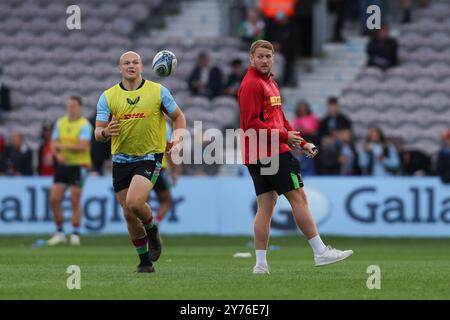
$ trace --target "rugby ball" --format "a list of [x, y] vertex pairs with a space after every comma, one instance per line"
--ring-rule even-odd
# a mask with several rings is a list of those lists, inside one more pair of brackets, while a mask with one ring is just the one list
[[177, 59], [173, 52], [172, 52], [168, 50], [163, 50], [159, 52], [155, 55], [155, 56], [152, 63], [152, 69], [154, 73], [158, 76], [162, 77], [166, 77], [170, 75], [175, 71], [177, 64]]

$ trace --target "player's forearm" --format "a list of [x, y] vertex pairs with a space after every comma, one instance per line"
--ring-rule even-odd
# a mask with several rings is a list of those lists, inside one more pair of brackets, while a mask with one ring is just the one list
[[183, 139], [184, 134], [186, 127], [186, 122], [185, 117], [183, 113], [180, 113], [176, 118], [172, 120], [173, 122], [173, 129], [172, 140], [175, 141], [179, 141]]
[[107, 133], [104, 127], [96, 127], [94, 132], [95, 140], [98, 142], [107, 142], [110, 138]]
[[59, 149], [60, 145], [59, 147], [59, 142], [58, 142], [54, 140], [52, 140], [50, 146], [51, 152], [53, 156], [56, 156], [59, 152], [60, 150]]
[[73, 152], [82, 152], [86, 151], [89, 147], [89, 144], [77, 144], [79, 145], [69, 146], [67, 146], [63, 149]]
[[259, 119], [259, 116], [255, 115], [251, 115], [248, 119], [246, 127], [249, 129], [255, 129], [257, 132], [258, 137], [261, 133], [260, 130], [266, 130], [267, 132], [267, 138], [269, 142], [270, 140], [271, 142], [273, 134], [274, 136], [278, 135], [279, 137], [279, 141], [283, 142], [287, 141], [288, 137], [288, 133], [286, 132], [280, 131], [282, 130], [272, 128], [268, 125]]

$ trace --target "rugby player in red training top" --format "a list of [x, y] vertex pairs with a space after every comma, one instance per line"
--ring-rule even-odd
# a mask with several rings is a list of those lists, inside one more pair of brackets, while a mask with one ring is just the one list
[[[275, 205], [279, 195], [284, 195], [290, 203], [293, 215], [297, 225], [309, 241], [314, 254], [315, 265], [320, 266], [338, 262], [352, 255], [352, 250], [341, 251], [325, 245], [321, 239], [309, 208], [303, 187], [298, 160], [291, 153], [292, 148], [300, 148], [310, 157], [314, 157], [318, 151], [314, 145], [306, 141], [294, 130], [286, 119], [282, 109], [280, 94], [278, 86], [272, 75], [271, 71], [274, 60], [274, 47], [269, 41], [259, 40], [250, 45], [250, 65], [238, 91], [238, 98], [240, 109], [241, 144], [243, 149], [243, 160], [248, 169], [253, 181], [257, 197], [257, 211], [254, 224], [254, 236], [256, 259], [256, 263], [253, 269], [254, 274], [269, 274], [270, 272], [266, 257], [270, 228], [270, 223]], [[271, 174], [267, 174], [269, 167], [273, 162], [278, 164], [277, 170]], [[257, 141], [250, 141], [251, 136], [252, 131], [256, 132]]]

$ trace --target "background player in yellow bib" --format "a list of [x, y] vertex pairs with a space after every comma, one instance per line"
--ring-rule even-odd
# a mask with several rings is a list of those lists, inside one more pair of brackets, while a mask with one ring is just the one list
[[[156, 217], [156, 221], [158, 224], [161, 223], [172, 206], [173, 201], [171, 191], [171, 186], [175, 186], [177, 182], [179, 173], [179, 167], [173, 162], [171, 157], [166, 154], [163, 156], [161, 171], [153, 190], [156, 194], [157, 200], [159, 205], [157, 210]], [[172, 133], [171, 125], [167, 123], [166, 128], [166, 139], [170, 140]]]
[[57, 161], [57, 165], [54, 177], [54, 183], [51, 189], [50, 198], [50, 203], [54, 216], [54, 220], [57, 227], [57, 231], [52, 238], [47, 241], [48, 245], [54, 245], [67, 242], [63, 228], [64, 218], [61, 203], [67, 187], [70, 187], [72, 214], [72, 220], [73, 232], [70, 238], [70, 243], [74, 245], [80, 245], [79, 229], [81, 218], [80, 200], [83, 186], [88, 173], [88, 169], [91, 165], [90, 148], [90, 140], [92, 132], [92, 127], [87, 119], [81, 116], [81, 106], [82, 102], [80, 97], [72, 96], [67, 100], [67, 115], [62, 117], [55, 123], [52, 135], [51, 148], [54, 155]]
[[[119, 71], [121, 75], [121, 82], [108, 89], [101, 95], [97, 107], [95, 137], [97, 141], [107, 141], [111, 138], [111, 149], [113, 165], [113, 185], [117, 200], [122, 207], [127, 224], [129, 235], [139, 255], [140, 261], [136, 272], [154, 272], [153, 262], [157, 260], [161, 253], [161, 243], [157, 225], [153, 224], [151, 209], [146, 201], [150, 192], [155, 184], [161, 169], [163, 155], [166, 149], [166, 143], [169, 147], [168, 153], [175, 152], [181, 148], [182, 132], [186, 125], [185, 118], [181, 110], [177, 105], [168, 89], [157, 83], [142, 78], [143, 65], [140, 57], [137, 53], [130, 51], [123, 54], [119, 60]], [[166, 142], [166, 122], [163, 114], [167, 114], [174, 124], [174, 131], [171, 142]]]

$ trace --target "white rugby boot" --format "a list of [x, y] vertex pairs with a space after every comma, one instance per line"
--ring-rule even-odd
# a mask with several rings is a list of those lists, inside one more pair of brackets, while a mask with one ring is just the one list
[[318, 255], [314, 255], [315, 266], [322, 266], [338, 262], [343, 260], [349, 257], [353, 254], [353, 250], [344, 250], [344, 251], [333, 248], [331, 246], [327, 246], [327, 248], [322, 254]]
[[71, 234], [70, 239], [70, 243], [71, 245], [75, 245], [77, 246], [81, 244], [80, 241], [80, 236], [76, 234]]
[[65, 233], [61, 232], [57, 232], [47, 241], [47, 245], [52, 246], [60, 244], [64, 244], [67, 243], [67, 239]]
[[253, 270], [253, 274], [270, 274], [270, 271], [268, 265], [258, 265], [258, 264], [254, 266]]

